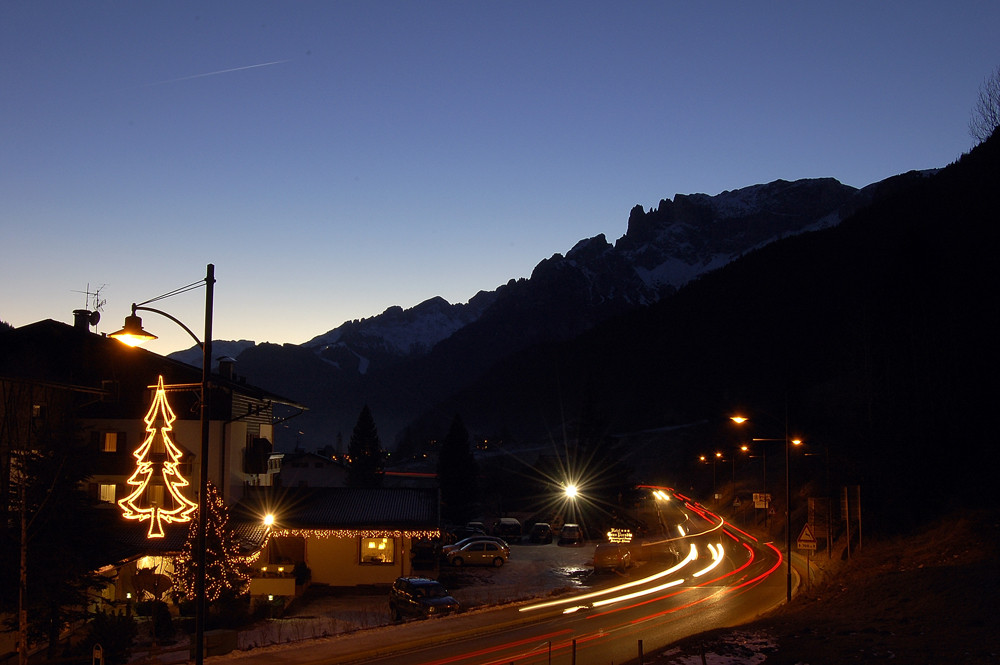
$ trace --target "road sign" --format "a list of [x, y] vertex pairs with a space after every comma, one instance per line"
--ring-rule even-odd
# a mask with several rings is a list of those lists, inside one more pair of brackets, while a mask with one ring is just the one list
[[771, 497], [769, 493], [753, 493], [753, 500], [755, 508], [762, 508], [766, 509], [770, 503]]
[[803, 550], [815, 550], [817, 547], [817, 542], [810, 523], [806, 523], [798, 537], [797, 544], [798, 549]]

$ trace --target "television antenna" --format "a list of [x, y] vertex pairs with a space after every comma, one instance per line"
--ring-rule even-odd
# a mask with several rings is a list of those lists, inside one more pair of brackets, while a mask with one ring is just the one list
[[100, 313], [106, 304], [106, 299], [101, 296], [101, 292], [107, 285], [103, 284], [91, 291], [89, 282], [85, 291], [74, 290], [73, 292], [85, 294], [85, 307], [90, 313], [90, 325], [95, 326], [100, 322]]

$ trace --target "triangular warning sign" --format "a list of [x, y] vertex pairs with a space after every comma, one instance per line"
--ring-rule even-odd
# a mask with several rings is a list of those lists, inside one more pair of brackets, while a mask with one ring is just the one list
[[811, 526], [809, 523], [806, 523], [797, 539], [799, 543], [815, 543], [816, 539]]

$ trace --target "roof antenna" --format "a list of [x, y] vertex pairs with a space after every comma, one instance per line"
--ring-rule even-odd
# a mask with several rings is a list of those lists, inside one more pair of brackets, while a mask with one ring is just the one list
[[106, 304], [106, 299], [101, 297], [101, 292], [107, 285], [103, 284], [94, 291], [90, 291], [90, 284], [88, 283], [85, 291], [75, 291], [73, 292], [85, 294], [85, 309], [73, 310], [75, 327], [86, 330], [90, 327], [95, 326], [99, 323], [101, 317], [100, 312]]

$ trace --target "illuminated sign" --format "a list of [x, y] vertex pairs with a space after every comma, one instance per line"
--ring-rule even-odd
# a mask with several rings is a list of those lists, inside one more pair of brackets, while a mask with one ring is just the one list
[[608, 542], [614, 544], [626, 544], [632, 541], [633, 534], [629, 529], [613, 528], [607, 533]]
[[183, 495], [180, 490], [190, 484], [177, 469], [184, 454], [171, 439], [172, 423], [176, 418], [167, 400], [162, 376], [160, 376], [151, 406], [145, 417], [147, 436], [141, 446], [133, 452], [136, 462], [136, 468], [126, 483], [135, 489], [118, 502], [126, 519], [149, 521], [148, 538], [159, 538], [164, 536], [163, 523], [187, 523], [198, 506]]

